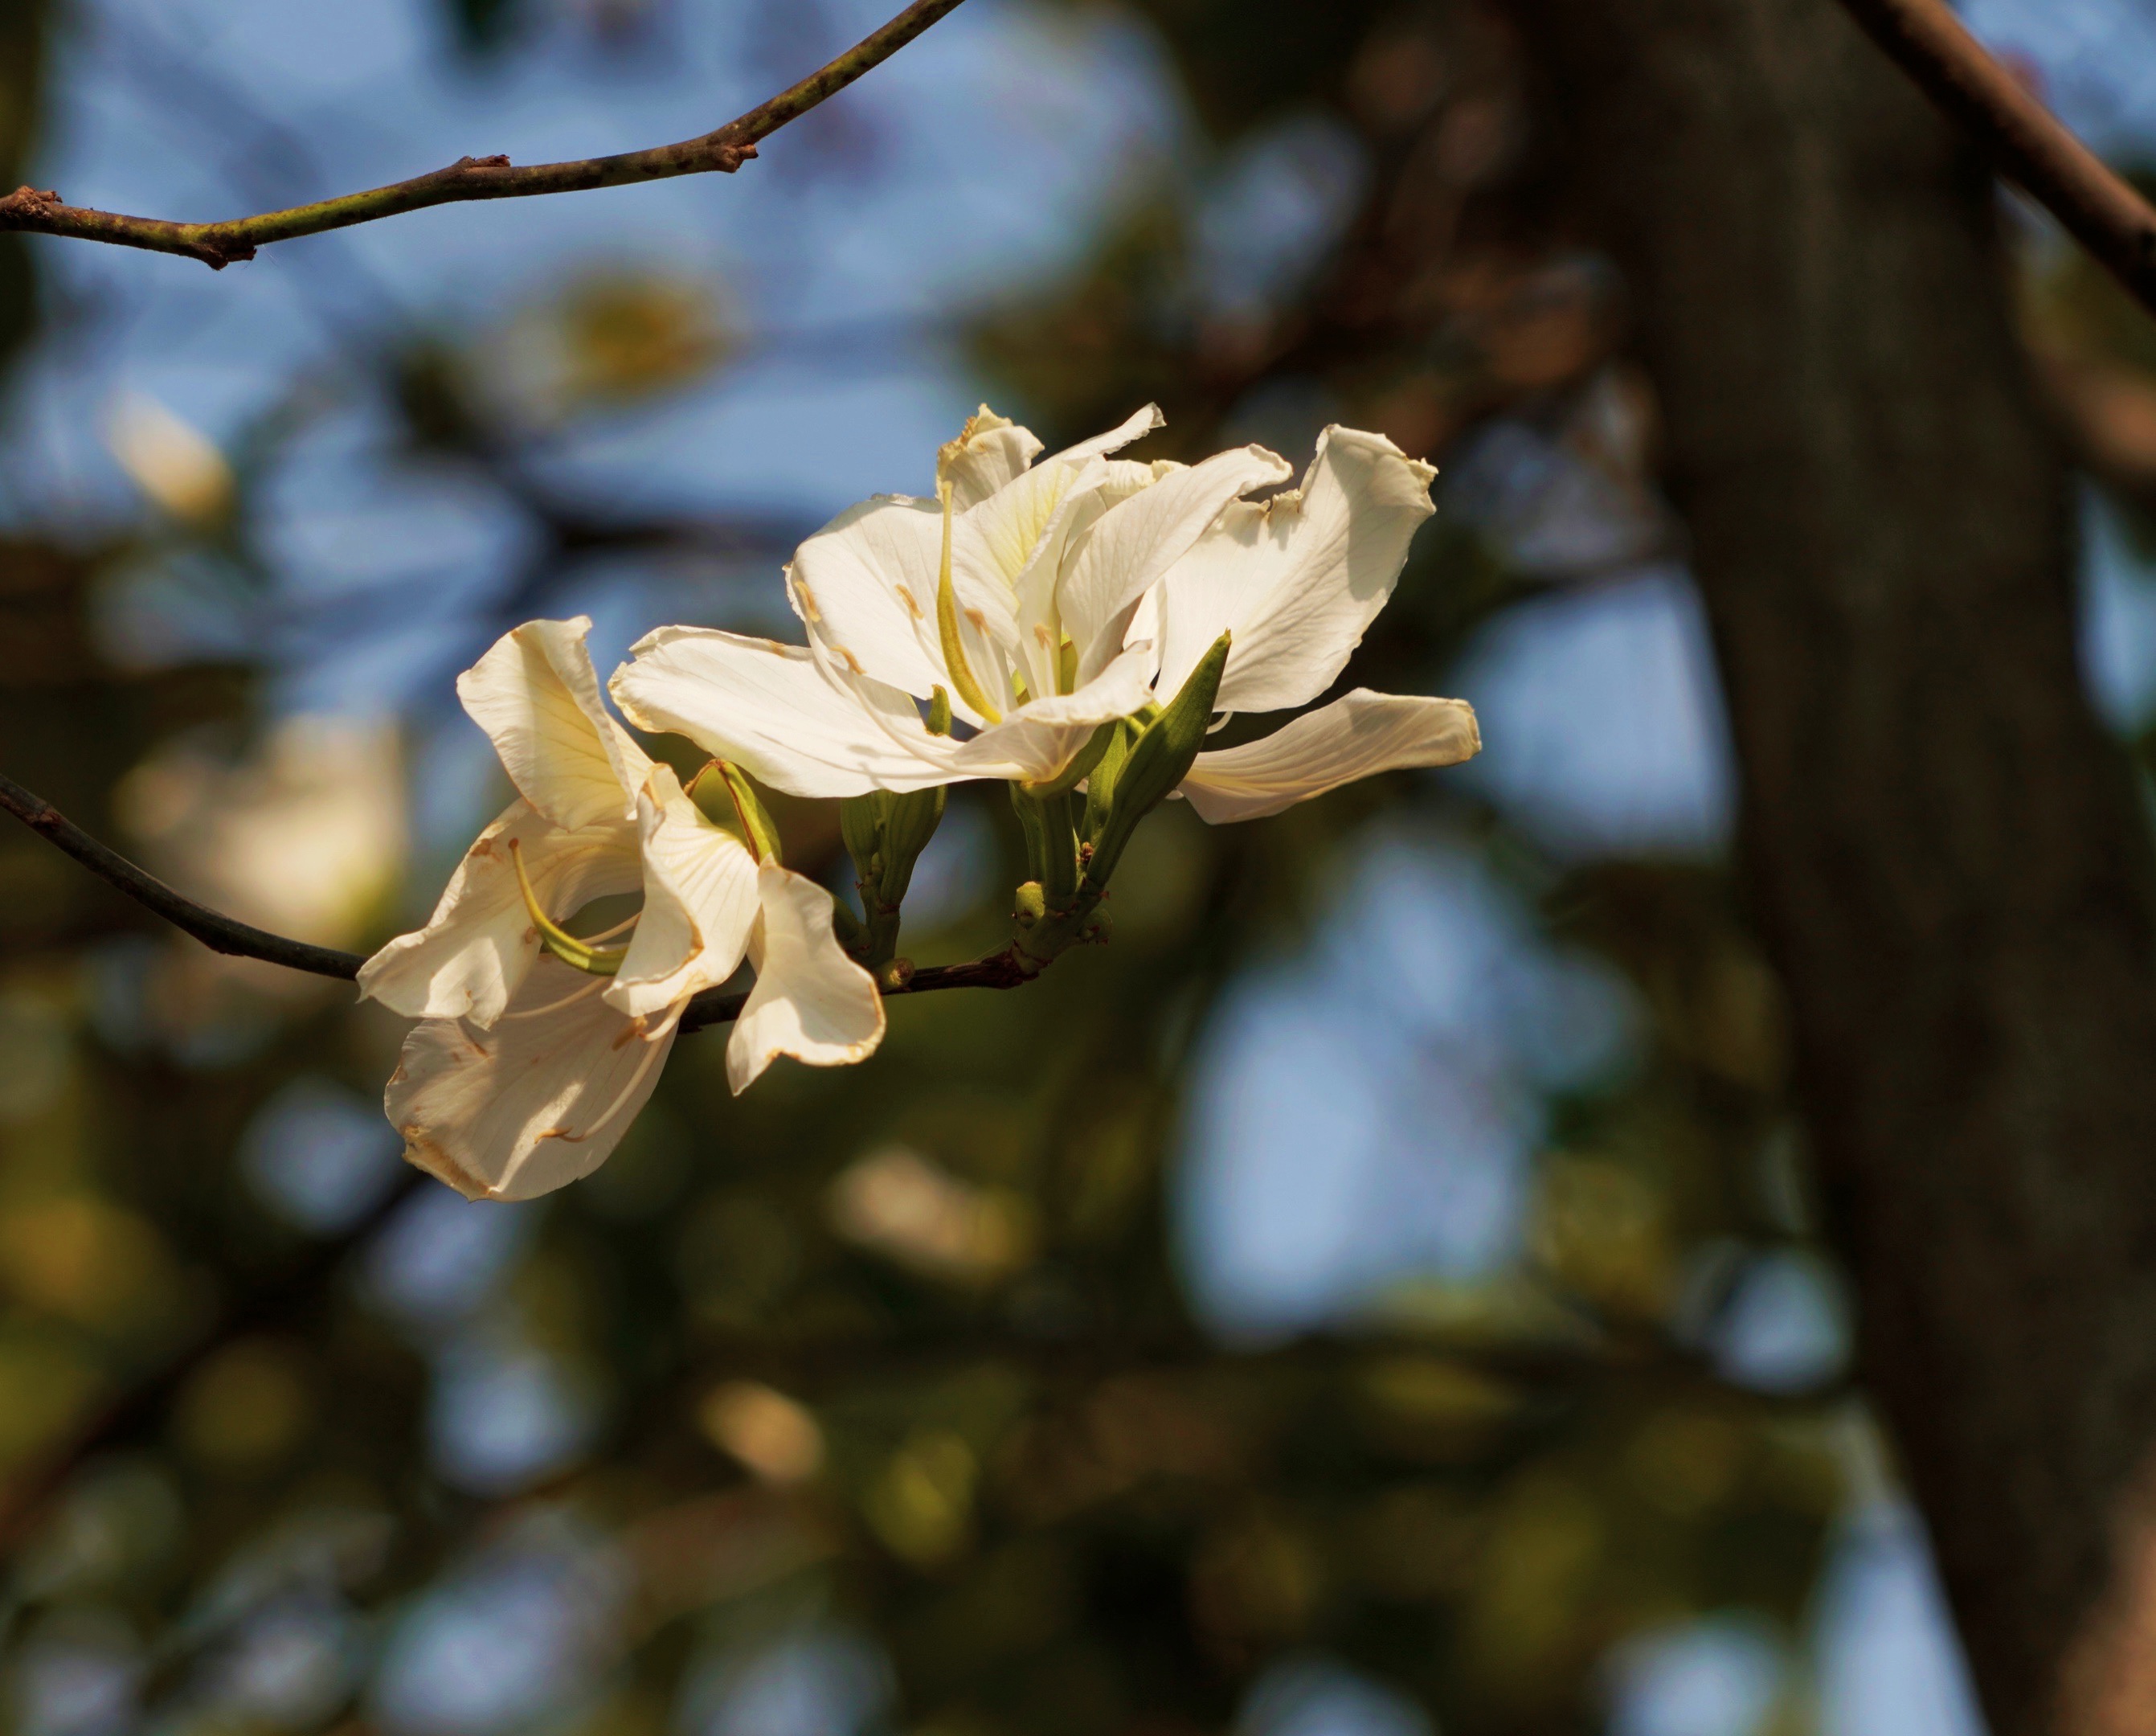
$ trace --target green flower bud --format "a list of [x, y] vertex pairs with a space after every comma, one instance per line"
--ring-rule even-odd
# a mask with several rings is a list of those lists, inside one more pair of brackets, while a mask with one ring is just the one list
[[1204, 743], [1230, 648], [1231, 634], [1224, 632], [1205, 654], [1174, 698], [1138, 732], [1112, 773], [1112, 780], [1098, 811], [1089, 800], [1086, 827], [1092, 847], [1084, 876], [1089, 888], [1104, 888], [1138, 822], [1183, 782]]
[[1026, 792], [1037, 797], [1050, 798], [1070, 792], [1091, 775], [1114, 742], [1122, 726], [1119, 721], [1111, 721], [1100, 726], [1063, 772], [1052, 778], [1039, 783], [1026, 783], [1022, 786]]
[[898, 936], [901, 905], [919, 856], [933, 836], [945, 812], [947, 793], [942, 785], [904, 794], [880, 790], [840, 803], [841, 835], [855, 865], [865, 922], [858, 943], [848, 942], [849, 948], [876, 968], [891, 958]]

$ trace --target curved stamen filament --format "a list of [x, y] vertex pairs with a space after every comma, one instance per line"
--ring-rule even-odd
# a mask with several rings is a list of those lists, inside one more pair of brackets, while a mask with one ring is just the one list
[[971, 670], [963, 645], [952, 576], [953, 496], [950, 482], [939, 480], [938, 491], [942, 510], [942, 549], [937, 604], [937, 616], [942, 651], [958, 696], [991, 725], [1002, 722], [1002, 714], [990, 701]]
[[546, 915], [537, 901], [523, 862], [520, 840], [511, 840], [509, 847], [523, 901], [543, 947], [564, 963], [590, 974], [610, 977], [617, 973], [629, 948], [602, 948], [567, 933]]

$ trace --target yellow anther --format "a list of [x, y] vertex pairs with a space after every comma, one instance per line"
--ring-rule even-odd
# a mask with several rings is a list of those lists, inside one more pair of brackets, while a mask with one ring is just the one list
[[546, 950], [572, 968], [595, 976], [611, 976], [616, 974], [629, 950], [627, 947], [614, 948], [597, 948], [571, 935], [547, 917], [537, 901], [523, 862], [520, 840], [511, 840], [510, 850], [523, 901]]
[[937, 610], [941, 646], [947, 669], [959, 696], [991, 725], [1002, 722], [1002, 714], [991, 702], [970, 670], [962, 642], [952, 578], [953, 495], [949, 481], [939, 481], [938, 491], [942, 510], [942, 534]]

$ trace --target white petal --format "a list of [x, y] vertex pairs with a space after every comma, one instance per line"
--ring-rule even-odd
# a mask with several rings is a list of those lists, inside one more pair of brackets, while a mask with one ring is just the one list
[[789, 1055], [809, 1065], [829, 1066], [860, 1061], [874, 1050], [884, 1035], [886, 1020], [882, 1000], [869, 973], [845, 954], [833, 935], [833, 896], [821, 886], [775, 864], [765, 863], [759, 869], [762, 919], [755, 947], [756, 983], [730, 1037], [726, 1056], [730, 1088], [739, 1095], [780, 1055]]
[[1120, 650], [1126, 613], [1193, 547], [1231, 501], [1252, 490], [1283, 481], [1292, 473], [1286, 461], [1262, 447], [1251, 445], [1217, 455], [1193, 467], [1177, 469], [1111, 508], [1092, 524], [1066, 565], [1058, 596], [1062, 622], [1080, 651], [1081, 679], [1104, 665]]
[[942, 760], [953, 777], [1045, 781], [1064, 770], [1101, 723], [1132, 714], [1153, 697], [1150, 682], [1153, 665], [1151, 647], [1141, 645], [1122, 653], [1102, 674], [1072, 694], [1034, 701], [963, 743], [953, 743]]
[[1064, 449], [1040, 463], [1046, 465], [1060, 463], [1072, 464], [1116, 451], [1165, 425], [1165, 419], [1157, 404], [1148, 403], [1109, 432]]
[[1058, 579], [1065, 545], [1100, 510], [1093, 497], [1116, 476], [1120, 490], [1135, 485], [1136, 465], [1118, 465], [1112, 472], [1103, 457], [1163, 424], [1158, 407], [1148, 404], [1115, 429], [1040, 461], [963, 515], [953, 548], [954, 589], [967, 615], [1023, 670], [1034, 694], [1054, 691], [1062, 627], [1055, 610]]
[[1393, 591], [1416, 528], [1434, 511], [1429, 495], [1433, 468], [1408, 458], [1384, 436], [1334, 427], [1326, 430], [1301, 490], [1260, 505], [1234, 503], [1163, 580], [1161, 693], [1173, 695], [1224, 629], [1235, 636], [1218, 701], [1220, 710], [1256, 711], [1301, 706], [1329, 686]]
[[485, 1031], [454, 1020], [427, 1020], [411, 1030], [385, 1094], [385, 1111], [406, 1142], [405, 1158], [470, 1198], [516, 1201], [546, 1193], [590, 1173], [610, 1155], [651, 1093], [676, 1035], [674, 1020], [655, 1028], [619, 1014], [594, 992], [598, 981], [547, 958], [535, 968], [503, 1020]]
[[711, 629], [669, 627], [645, 637], [612, 680], [612, 692], [625, 714], [643, 728], [681, 732], [711, 754], [738, 763], [760, 780], [787, 793], [810, 798], [854, 797], [875, 788], [919, 788], [922, 763], [873, 720], [853, 691], [819, 668], [808, 650]]
[[562, 831], [520, 799], [481, 834], [453, 875], [426, 928], [392, 940], [361, 967], [359, 991], [408, 1018], [466, 1019], [483, 1026], [495, 1023], [530, 968], [539, 950], [509, 850], [518, 844], [536, 897], [549, 917], [562, 922], [594, 898], [635, 891], [642, 883], [636, 827], [608, 819], [574, 831]]
[[1027, 429], [997, 415], [983, 403], [953, 444], [959, 447], [945, 471], [952, 485], [954, 505], [962, 512], [981, 501], [1022, 473], [1042, 449], [1042, 443]]
[[670, 766], [654, 765], [639, 800], [645, 902], [628, 953], [604, 996], [620, 1013], [656, 1016], [677, 1002], [728, 979], [742, 963], [757, 912], [757, 864], [741, 839], [710, 822], [685, 794]]
[[1387, 770], [1453, 764], [1471, 758], [1481, 746], [1474, 713], [1466, 702], [1451, 699], [1389, 696], [1358, 688], [1259, 741], [1221, 752], [1200, 753], [1179, 791], [1205, 820], [1216, 824], [1264, 817], [1353, 781]]
[[1096, 460], [1080, 464], [1047, 463], [1029, 470], [963, 515], [954, 530], [954, 579], [972, 574], [992, 589], [998, 586], [1007, 597], [1015, 597], [1019, 577], [1025, 571], [1074, 486], [1084, 480], [1095, 487], [1106, 480], [1106, 465]]
[[1116, 505], [1166, 477], [1189, 468], [1178, 461], [1163, 459], [1149, 461], [1106, 460], [1107, 477], [1100, 491], [1105, 507]]
[[[1054, 693], [1062, 631], [1055, 605], [1065, 550], [1100, 510], [1096, 496], [1109, 474], [1105, 461], [1091, 457], [1075, 465], [1053, 462], [1041, 465], [959, 521], [953, 538], [954, 589], [969, 619], [1001, 646], [1010, 663], [1024, 672], [1032, 694]], [[1009, 691], [1008, 670], [1001, 685]]]
[[789, 588], [797, 610], [814, 632], [874, 677], [926, 698], [935, 685], [951, 686], [942, 664], [935, 619], [940, 569], [942, 514], [937, 502], [883, 496], [846, 510], [800, 546], [790, 571]]
[[586, 643], [590, 619], [580, 616], [570, 621], [530, 621], [501, 638], [456, 684], [465, 709], [489, 735], [513, 783], [533, 809], [570, 830], [606, 818], [634, 820], [636, 795], [649, 760], [606, 711]]

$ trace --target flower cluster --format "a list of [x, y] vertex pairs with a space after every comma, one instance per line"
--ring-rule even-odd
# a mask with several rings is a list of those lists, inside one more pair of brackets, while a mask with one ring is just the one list
[[[712, 758], [686, 788], [608, 712], [584, 641], [588, 621], [529, 623], [504, 637], [458, 683], [465, 708], [489, 734], [520, 796], [467, 852], [427, 927], [391, 942], [362, 971], [362, 992], [416, 1020], [386, 1100], [411, 1160], [471, 1197], [523, 1199], [572, 1181], [604, 1161], [650, 1091], [691, 999], [750, 965], [755, 978], [728, 1043], [729, 1082], [738, 1093], [779, 1054], [828, 1066], [867, 1056], [884, 1033], [881, 989], [901, 986], [911, 968], [895, 953], [900, 903], [954, 781], [1004, 780], [1024, 831], [1031, 877], [1017, 891], [1009, 965], [1025, 976], [1106, 929], [1101, 901], [1131, 831], [1160, 800], [1179, 795], [1210, 823], [1261, 817], [1378, 771], [1457, 763], [1480, 747], [1473, 713], [1462, 701], [1353, 691], [1241, 747], [1204, 751], [1224, 714], [1301, 709], [1328, 690], [1392, 591], [1430, 501], [1433, 471], [1378, 434], [1329, 428], [1299, 489], [1249, 498], [1289, 480], [1285, 461], [1254, 445], [1187, 465], [1111, 456], [1162, 423], [1150, 407], [1109, 434], [1044, 459], [1040, 441], [984, 408], [939, 455], [936, 499], [880, 496], [847, 511], [801, 546], [786, 578], [805, 645], [675, 626], [647, 635], [609, 684], [622, 713], [644, 730], [683, 735]], [[860, 919], [786, 865], [757, 788], [842, 801], [842, 830], [860, 874]], [[640, 911], [613, 932], [578, 937], [567, 927], [589, 903], [640, 894]]]

